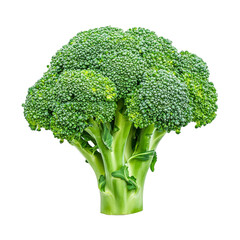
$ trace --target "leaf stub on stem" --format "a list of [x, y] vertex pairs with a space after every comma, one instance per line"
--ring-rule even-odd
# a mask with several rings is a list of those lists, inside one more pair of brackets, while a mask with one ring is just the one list
[[103, 124], [103, 129], [101, 133], [102, 134], [102, 138], [103, 142], [108, 149], [111, 150], [112, 150], [112, 145], [113, 137], [111, 133], [110, 127], [105, 124]]
[[135, 154], [128, 159], [128, 161], [135, 159], [138, 160], [143, 161], [147, 161], [151, 159], [155, 152], [154, 150], [148, 150], [150, 151], [142, 152]]
[[98, 185], [101, 192], [105, 192], [106, 180], [105, 176], [101, 175], [99, 178]]
[[125, 181], [127, 185], [127, 189], [130, 191], [131, 190], [137, 189], [137, 187], [136, 178], [133, 176], [129, 176], [129, 174], [128, 167], [126, 166], [122, 166], [119, 170], [112, 172], [112, 174], [111, 175], [116, 178], [119, 178]]

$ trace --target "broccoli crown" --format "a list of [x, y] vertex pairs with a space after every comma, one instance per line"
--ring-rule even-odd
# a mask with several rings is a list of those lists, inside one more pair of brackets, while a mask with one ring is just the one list
[[126, 113], [135, 126], [142, 128], [154, 123], [157, 129], [169, 131], [173, 130], [179, 132], [181, 127], [185, 126], [191, 121], [196, 122], [196, 127], [208, 124], [215, 118], [217, 107], [217, 94], [213, 84], [208, 80], [209, 74], [206, 63], [194, 54], [187, 52], [178, 52], [169, 40], [158, 36], [150, 30], [142, 28], [133, 28], [124, 32], [122, 29], [110, 27], [102, 27], [78, 33], [53, 56], [48, 70], [34, 86], [30, 88], [24, 105], [24, 114], [32, 130], [44, 128], [53, 131], [55, 137], [68, 140], [77, 137], [89, 124], [89, 120], [92, 119], [98, 122], [109, 122], [113, 120], [119, 100], [123, 99], [126, 107]]

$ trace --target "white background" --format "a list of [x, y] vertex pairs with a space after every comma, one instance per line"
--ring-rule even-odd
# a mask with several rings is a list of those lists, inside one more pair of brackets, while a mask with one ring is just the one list
[[[240, 240], [240, 126], [239, 99], [240, 77], [239, 73], [240, 65], [239, 8], [236, 1], [231, 0], [225, 1], [183, 1], [155, 1], [151, 0], [141, 1], [94, 1], [88, 0], [68, 1], [8, 1], [1, 2], [0, 11], [1, 32], [0, 57], [1, 62], [0, 85], [0, 195], [0, 240], [37, 240], [114, 239], [209, 240]], [[72, 37], [80, 31], [108, 25], [125, 29], [137, 26], [148, 28], [154, 31], [159, 35], [172, 40], [174, 46], [181, 50], [188, 50], [202, 57], [208, 64], [211, 74], [210, 80], [214, 82], [219, 94], [219, 107], [217, 119], [208, 126], [195, 130], [191, 124], [184, 129], [180, 135], [171, 133], [164, 137], [157, 151], [159, 157], [154, 174], [149, 172], [146, 182], [144, 196], [144, 212], [126, 216], [107, 216], [99, 213], [100, 200], [96, 180], [93, 172], [76, 149], [65, 143], [60, 145], [58, 140], [53, 138], [51, 131], [34, 132], [30, 130], [23, 116], [22, 104], [29, 88], [41, 77], [53, 54]]]

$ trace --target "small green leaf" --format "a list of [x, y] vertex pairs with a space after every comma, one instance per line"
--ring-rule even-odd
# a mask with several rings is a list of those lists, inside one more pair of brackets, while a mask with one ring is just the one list
[[101, 175], [99, 178], [98, 184], [100, 191], [105, 192], [106, 181], [105, 176]]
[[127, 189], [130, 191], [136, 189], [136, 186], [135, 185], [127, 184]]
[[155, 150], [154, 153], [151, 164], [150, 163], [150, 168], [153, 173], [155, 169], [155, 167], [154, 169], [155, 165], [156, 161], [157, 163], [157, 155]]
[[127, 160], [129, 161], [135, 159], [142, 161], [147, 161], [151, 159], [154, 155], [155, 151], [153, 150], [148, 150], [150, 151], [142, 152], [141, 152], [132, 156]]
[[112, 133], [113, 134], [120, 130], [118, 126], [114, 125], [114, 127]]
[[132, 190], [137, 188], [136, 179], [134, 176], [132, 176], [128, 178], [128, 181], [127, 186], [128, 190]]
[[111, 150], [111, 147], [113, 138], [110, 132], [110, 127], [105, 124], [103, 124], [103, 130], [101, 136], [102, 134], [102, 138], [103, 142], [107, 148]]
[[119, 178], [125, 181], [127, 185], [127, 189], [130, 191], [131, 190], [133, 190], [137, 188], [136, 179], [134, 176], [131, 176], [130, 178], [128, 168], [127, 166], [122, 166], [119, 170], [112, 172], [112, 176], [116, 178]]
[[93, 146], [95, 147], [91, 147], [91, 152], [94, 154], [98, 148], [98, 145]]
[[89, 146], [88, 142], [87, 142], [84, 140], [80, 139], [80, 144], [82, 148], [85, 148]]
[[89, 163], [88, 160], [85, 160], [86, 163]]
[[116, 178], [120, 178], [120, 179], [124, 180], [128, 179], [127, 178], [128, 173], [129, 175], [128, 170], [126, 166], [122, 166], [119, 170], [112, 172], [112, 173], [111, 175]]

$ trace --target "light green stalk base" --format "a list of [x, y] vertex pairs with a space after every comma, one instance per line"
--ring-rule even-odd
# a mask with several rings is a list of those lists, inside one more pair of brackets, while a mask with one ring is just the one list
[[[70, 142], [83, 154], [87, 161], [93, 169], [96, 175], [98, 182], [98, 186], [100, 190], [101, 200], [101, 213], [109, 215], [125, 215], [139, 212], [143, 210], [143, 189], [145, 178], [149, 168], [153, 171], [154, 165], [151, 167], [155, 150], [159, 142], [166, 132], [164, 131], [161, 132], [157, 130], [153, 124], [141, 129], [136, 129], [134, 126], [122, 112], [123, 101], [120, 101], [116, 112], [114, 122], [110, 123], [99, 123], [91, 119], [89, 127], [85, 129], [85, 138], [74, 139]], [[93, 147], [89, 145], [88, 141], [92, 141], [97, 148], [93, 151]]]
[[124, 215], [131, 214], [139, 212], [143, 210], [143, 191], [140, 189], [136, 190], [138, 191], [133, 191], [126, 194], [116, 194], [114, 195], [102, 192], [100, 192], [101, 198], [101, 213], [109, 215]]

